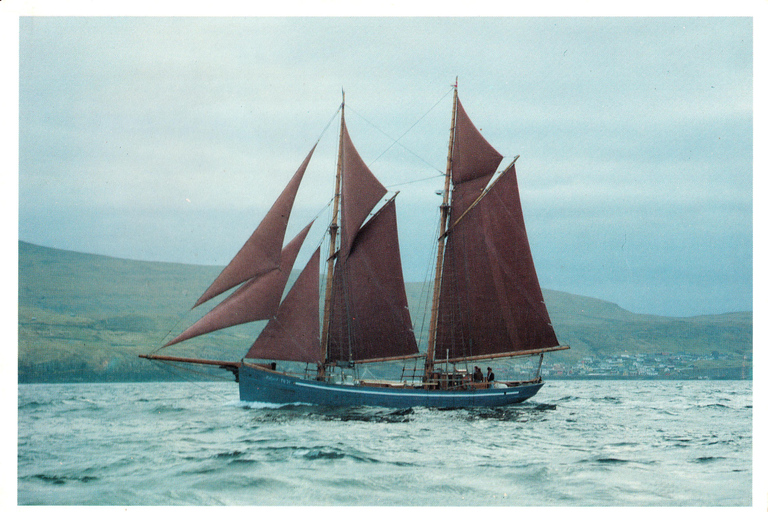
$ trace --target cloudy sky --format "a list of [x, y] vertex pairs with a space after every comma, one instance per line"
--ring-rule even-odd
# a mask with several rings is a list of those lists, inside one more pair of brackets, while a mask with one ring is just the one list
[[[750, 17], [516, 18], [493, 17], [385, 18], [145, 18], [21, 17], [19, 27], [18, 238], [58, 248], [136, 259], [223, 265], [234, 255], [319, 137], [321, 143], [305, 178], [286, 236], [291, 237], [316, 215], [326, 221], [331, 194], [342, 87], [346, 93], [348, 127], [357, 149], [384, 186], [400, 192], [397, 202], [406, 279], [421, 281], [430, 269], [441, 187], [449, 134], [451, 86], [458, 75], [459, 94], [470, 117], [507, 162], [518, 154], [517, 171], [529, 235], [542, 287], [610, 300], [633, 312], [683, 316], [752, 309], [753, 109], [753, 21]], [[298, 262], [305, 261], [323, 236], [322, 228], [314, 229]]]

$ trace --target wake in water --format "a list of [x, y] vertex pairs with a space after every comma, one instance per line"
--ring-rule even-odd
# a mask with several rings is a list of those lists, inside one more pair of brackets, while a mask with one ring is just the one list
[[484, 408], [480, 407], [468, 409], [446, 408], [414, 408], [396, 409], [365, 406], [333, 407], [319, 406], [299, 403], [291, 404], [274, 404], [255, 402], [245, 402], [240, 401], [227, 404], [257, 411], [264, 411], [263, 414], [255, 415], [254, 419], [267, 421], [306, 418], [328, 421], [387, 423], [400, 423], [412, 421], [420, 414], [427, 414], [431, 411], [437, 411], [458, 421], [472, 422], [478, 420], [517, 421], [527, 421], [536, 417], [539, 412], [556, 410], [557, 406], [553, 404], [524, 404], [513, 407]]

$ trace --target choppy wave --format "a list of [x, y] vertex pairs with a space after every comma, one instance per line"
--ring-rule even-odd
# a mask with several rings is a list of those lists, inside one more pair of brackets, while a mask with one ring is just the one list
[[88, 483], [99, 479], [92, 476], [77, 476], [53, 474], [36, 474], [31, 476], [32, 479], [36, 479], [54, 485], [62, 485], [73, 482]]
[[136, 384], [19, 386], [18, 503], [24, 505], [363, 505], [627, 506], [743, 506], [751, 504], [751, 384], [743, 382], [698, 382], [677, 386], [662, 382], [550, 382], [534, 399], [514, 407], [465, 409], [410, 408], [398, 410], [368, 407], [334, 408], [295, 404], [281, 406], [239, 402], [234, 384]]

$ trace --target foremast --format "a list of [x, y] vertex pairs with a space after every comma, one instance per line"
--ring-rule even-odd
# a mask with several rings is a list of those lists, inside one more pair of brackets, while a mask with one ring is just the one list
[[321, 380], [325, 378], [330, 328], [330, 320], [332, 293], [333, 276], [337, 251], [337, 238], [339, 227], [338, 221], [341, 191], [341, 179], [343, 156], [343, 141], [345, 117], [345, 95], [342, 89], [341, 120], [340, 124], [335, 189], [333, 203], [332, 221], [329, 227], [329, 256], [327, 262], [327, 271], [326, 276], [322, 334], [321, 339], [321, 353], [322, 359], [317, 369], [317, 379]]
[[433, 371], [435, 358], [434, 354], [441, 287], [445, 244], [445, 236], [443, 236], [446, 231], [450, 214], [450, 198], [451, 176], [453, 160], [453, 150], [455, 138], [456, 119], [458, 96], [457, 80], [454, 89], [452, 115], [449, 143], [449, 149], [447, 158], [444, 187], [440, 209], [440, 223], [433, 292], [432, 305], [424, 370], [424, 380], [427, 380]]
[[366, 362], [414, 357], [419, 352], [407, 303], [399, 246], [394, 196], [375, 209], [387, 193], [387, 189], [381, 184], [365, 163], [350, 138], [342, 105], [341, 126], [331, 235], [320, 347], [321, 354], [318, 366], [318, 380], [324, 380], [330, 366], [351, 366], [358, 362]]

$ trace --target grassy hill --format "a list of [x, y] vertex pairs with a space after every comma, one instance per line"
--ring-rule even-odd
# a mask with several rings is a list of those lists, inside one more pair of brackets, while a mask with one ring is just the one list
[[[190, 312], [189, 308], [220, 271], [219, 267], [143, 262], [58, 250], [19, 242], [19, 274], [18, 365], [20, 382], [116, 380], [146, 380], [178, 378], [166, 365], [160, 366], [138, 358], [137, 354], [153, 351], [205, 312]], [[589, 356], [666, 352], [685, 352], [695, 354], [752, 355], [752, 312], [744, 312], [686, 318], [675, 318], [634, 314], [608, 302], [562, 292], [543, 290], [559, 341], [572, 349], [551, 354], [547, 360], [570, 364]], [[162, 353], [206, 358], [240, 360], [265, 322], [257, 322], [201, 337], [170, 348]], [[407, 284], [407, 290], [417, 336], [429, 304], [420, 284]]]

